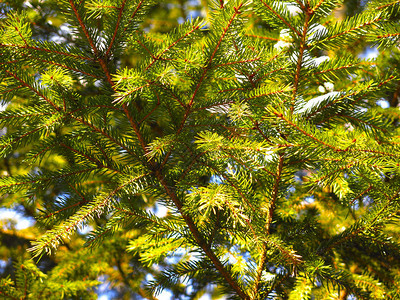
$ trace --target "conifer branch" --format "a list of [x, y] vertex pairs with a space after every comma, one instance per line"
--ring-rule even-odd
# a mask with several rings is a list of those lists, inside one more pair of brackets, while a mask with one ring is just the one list
[[295, 33], [299, 36], [301, 36], [301, 33], [296, 29], [283, 17], [275, 10], [263, 0], [260, 0], [261, 3], [270, 11], [280, 20], [289, 28]]
[[381, 127], [377, 126], [374, 124], [353, 116], [342, 114], [332, 114], [329, 118], [325, 119], [324, 120], [319, 122], [318, 124], [321, 124], [327, 121], [336, 117], [342, 117], [351, 120], [359, 122], [367, 125], [375, 129], [380, 130], [386, 133], [388, 132], [386, 129]]
[[159, 222], [157, 219], [153, 219], [142, 214], [135, 212], [137, 211], [128, 210], [117, 207], [114, 209], [117, 211], [123, 212], [123, 213], [128, 215], [137, 217], [147, 221], [153, 223], [157, 225], [161, 225], [171, 231], [175, 231], [173, 230], [175, 229], [169, 226], [164, 223]]
[[217, 68], [225, 66], [238, 64], [249, 63], [257, 61], [258, 61], [261, 59], [258, 57], [254, 58], [245, 60], [233, 61], [232, 61], [220, 64], [215, 66], [214, 68]]
[[[330, 102], [325, 105], [318, 108], [313, 112], [306, 117], [307, 121], [308, 120], [317, 114], [324, 111], [325, 110], [330, 107], [342, 100], [349, 98], [352, 96], [357, 94], [358, 92], [359, 91], [354, 91], [354, 92], [346, 94]], [[367, 87], [369, 88], [372, 84]], [[324, 120], [320, 122], [323, 123]]]
[[[306, 117], [307, 120], [319, 113], [320, 113], [342, 100], [358, 95], [361, 91], [356, 89], [353, 92], [345, 94], [342, 96], [320, 107]], [[382, 86], [387, 84], [396, 77], [392, 76], [394, 75], [390, 76], [385, 80], [379, 83], [377, 87], [374, 87], [374, 83], [370, 82], [367, 86], [363, 87], [363, 91], [366, 90], [366, 92], [362, 94], [356, 99], [353, 100], [352, 103], [354, 105], [363, 100], [366, 95], [374, 91]], [[327, 119], [324, 119], [320, 121], [320, 125], [321, 124]]]
[[[193, 166], [198, 160], [201, 156], [207, 153], [208, 152], [200, 152], [192, 159], [190, 163], [185, 169], [182, 173], [182, 174], [177, 181], [177, 183], [178, 183], [184, 179], [189, 171], [191, 170]], [[190, 148], [188, 146], [187, 149], [192, 152], [191, 154], [193, 155], [193, 153]]]
[[3, 144], [3, 149], [17, 143], [17, 142], [30, 135], [31, 135], [46, 127], [42, 126], [44, 127], [40, 127], [25, 133], [21, 135], [16, 137], [16, 138], [11, 140], [6, 143]]
[[115, 173], [119, 173], [122, 174], [122, 172], [109, 166], [104, 165], [102, 162], [95, 158], [93, 158], [78, 150], [62, 142], [60, 142], [59, 145], [68, 149], [75, 153], [84, 157], [95, 164], [100, 168], [105, 168], [114, 171]]
[[95, 57], [98, 57], [98, 50], [91, 37], [87, 29], [85, 24], [82, 19], [75, 5], [73, 0], [68, 0], [75, 16], [84, 34], [92, 49], [94, 53]]
[[379, 16], [369, 21], [367, 21], [357, 26], [355, 26], [346, 30], [326, 38], [327, 41], [349, 33], [353, 31], [356, 31], [362, 28], [373, 24], [378, 22], [383, 18]]
[[81, 170], [80, 170], [68, 173], [62, 173], [56, 176], [52, 176], [47, 178], [39, 177], [36, 178], [31, 180], [19, 182], [14, 182], [7, 184], [2, 184], [0, 185], [0, 189], [8, 187], [18, 186], [21, 185], [25, 185], [40, 182], [44, 182], [67, 177], [72, 176], [83, 173], [87, 173], [96, 170], [96, 168], [89, 168]]
[[349, 206], [353, 205], [356, 200], [359, 199], [370, 191], [373, 187], [373, 185], [371, 184], [369, 184], [368, 188], [364, 190], [356, 196], [354, 198], [351, 202], [350, 200]]
[[[172, 48], [182, 40], [197, 30], [201, 29], [199, 25], [195, 25], [197, 26], [193, 26], [191, 30], [180, 37], [175, 41], [163, 50], [159, 55], [155, 56], [149, 52], [151, 55], [153, 59], [151, 63], [145, 68], [145, 72], [146, 71], [157, 61], [161, 59], [162, 55], [168, 51]], [[144, 46], [142, 43], [140, 44], [143, 46]]]
[[[282, 172], [283, 168], [284, 154], [280, 152], [279, 159], [275, 176], [276, 176], [271, 199], [269, 205], [268, 213], [266, 222], [265, 227], [266, 235], [270, 235], [270, 226], [272, 222], [274, 212], [276, 203], [279, 193], [279, 186], [281, 179]], [[256, 278], [254, 282], [252, 296], [252, 300], [260, 299], [259, 298], [260, 295], [259, 292], [261, 281], [262, 273], [265, 268], [267, 258], [268, 244], [264, 242], [262, 246], [262, 251], [259, 260], [256, 272]]]
[[285, 89], [281, 89], [281, 90], [272, 91], [267, 93], [255, 94], [254, 96], [247, 98], [246, 97], [246, 101], [251, 100], [258, 98], [267, 96], [276, 95], [287, 92], [289, 90]]
[[132, 21], [136, 15], [143, 4], [143, 0], [141, 0], [138, 4], [135, 10], [132, 14], [128, 23], [125, 27], [123, 31], [124, 34], [130, 25]]
[[183, 212], [183, 205], [175, 193], [170, 188], [163, 176], [159, 171], [156, 171], [155, 174], [161, 184], [168, 195], [180, 212], [182, 216], [189, 228], [196, 242], [204, 252], [227, 282], [236, 292], [241, 298], [246, 300], [250, 300], [249, 296], [245, 293], [235, 280], [233, 279], [231, 275], [226, 269], [222, 263], [209, 246], [202, 236], [197, 227], [190, 216]]
[[119, 27], [121, 22], [122, 16], [123, 11], [127, 0], [123, 0], [120, 7], [118, 8], [119, 14], [118, 12], [117, 22], [114, 32], [108, 47], [105, 53], [105, 57], [109, 57], [110, 53], [111, 50], [116, 38]]
[[341, 66], [335, 67], [336, 68], [331, 68], [324, 70], [315, 72], [314, 74], [317, 75], [323, 74], [340, 70], [351, 68], [353, 68], [362, 63], [357, 63], [355, 64], [349, 64]]
[[47, 219], [62, 212], [70, 209], [74, 207], [83, 205], [88, 203], [88, 200], [84, 199], [84, 200], [77, 202], [68, 206], [63, 207], [63, 208], [53, 212], [44, 216], [43, 215], [43, 219]]
[[252, 34], [246, 34], [245, 36], [256, 38], [261, 39], [268, 40], [277, 41], [277, 42], [282, 40], [278, 38], [266, 37], [268, 36], [263, 36]]
[[306, 136], [319, 143], [335, 151], [335, 152], [339, 152], [344, 151], [344, 150], [331, 145], [326, 143], [312, 135], [308, 133], [299, 127], [284, 116], [282, 115], [284, 114], [280, 113], [274, 111], [273, 113], [278, 117], [285, 121], [290, 125], [300, 132]]
[[[310, 10], [310, 14], [313, 15], [318, 8], [323, 4], [326, 3], [326, 0], [321, 0]], [[296, 1], [297, 3], [301, 3], [300, 1]]]
[[157, 93], [155, 91], [154, 94], [155, 94], [157, 98], [157, 102], [153, 109], [147, 114], [138, 122], [138, 126], [143, 123], [146, 119], [150, 117], [161, 104], [160, 98], [159, 97]]
[[[251, 203], [249, 199], [247, 199], [247, 198], [238, 186], [224, 174], [222, 173], [219, 175], [222, 176], [229, 184], [231, 186], [235, 189], [248, 206], [250, 208], [254, 211], [252, 212], [256, 212], [256, 210], [252, 204]], [[215, 173], [220, 173], [217, 169], [212, 166], [200, 161], [199, 161], [201, 164], [213, 170], [214, 170]], [[249, 225], [248, 223], [250, 229], [254, 232], [254, 230], [250, 223]]]
[[384, 223], [384, 219], [389, 219], [398, 213], [400, 210], [397, 210], [387, 216], [382, 216], [383, 212], [387, 209], [394, 199], [398, 198], [400, 193], [400, 189], [395, 192], [393, 196], [390, 198], [386, 195], [387, 198], [389, 198], [386, 202], [386, 204], [382, 206], [379, 210], [379, 212], [375, 212], [375, 217], [370, 221], [366, 220], [362, 220], [355, 224], [354, 230], [349, 230], [348, 234], [341, 235], [341, 237], [332, 243], [327, 246], [328, 247], [320, 248], [318, 251], [319, 254], [323, 254], [326, 253], [336, 246], [345, 242], [355, 237], [362, 232], [366, 232], [372, 228], [375, 222], [380, 221], [380, 223]]
[[308, 12], [308, 4], [306, 4], [307, 6], [307, 10], [305, 13], [305, 18], [303, 31], [301, 36], [300, 37], [299, 54], [298, 54], [296, 70], [294, 78], [293, 91], [293, 96], [291, 102], [291, 112], [295, 111], [294, 110], [294, 102], [297, 95], [298, 87], [300, 79], [300, 71], [301, 73], [303, 59], [304, 51], [306, 47], [306, 41], [307, 33], [309, 25], [309, 22], [311, 18], [310, 12]]
[[41, 59], [33, 56], [29, 56], [29, 59], [34, 60], [36, 60], [56, 66], [73, 71], [79, 73], [95, 78], [101, 78], [96, 75], [88, 73], [83, 70], [77, 69], [70, 66], [68, 66], [64, 64], [54, 62], [47, 60]]
[[[130, 124], [134, 131], [144, 151], [144, 153], [147, 153], [147, 146], [141, 134], [140, 133], [138, 126], [129, 112], [128, 108], [127, 107], [123, 102], [122, 107], [124, 112], [128, 119]], [[105, 73], [106, 75], [107, 81], [110, 85], [112, 89], [116, 92], [115, 88], [115, 84], [112, 80], [111, 77], [110, 72], [103, 58], [98, 58], [98, 61], [101, 67]], [[89, 35], [88, 38], [90, 38]], [[96, 48], [92, 49], [95, 50], [95, 49]]]
[[[185, 104], [179, 99], [177, 95], [175, 95], [171, 89], [167, 89], [170, 94], [172, 97], [173, 98], [178, 102], [181, 107], [186, 108]], [[159, 85], [161, 88], [166, 89], [163, 85]]]
[[[368, 224], [369, 226], [365, 228], [367, 230], [372, 227], [373, 227], [374, 223], [375, 223], [378, 221], [382, 222], [382, 215], [384, 211], [388, 209], [388, 208], [395, 199], [399, 198], [400, 193], [400, 189], [396, 191], [392, 197], [387, 200], [385, 205], [381, 207], [378, 213], [375, 213], [376, 215], [372, 220], [368, 222]], [[388, 219], [392, 217], [397, 214], [400, 210], [400, 209], [397, 209], [397, 210], [393, 212], [387, 216], [385, 216], [385, 219]]]
[[41, 93], [36, 89], [19, 77], [15, 74], [5, 69], [0, 67], [2, 69], [9, 75], [16, 79], [19, 82], [24, 86], [28, 88], [41, 98], [45, 100], [48, 103], [55, 109], [58, 111], [63, 110], [51, 101], [51, 100]]
[[79, 59], [93, 61], [93, 58], [83, 56], [74, 54], [67, 52], [63, 52], [49, 49], [37, 47], [38, 46], [26, 45], [8, 44], [4, 44], [0, 43], [0, 47], [11, 47], [15, 48], [32, 50], [44, 52], [54, 54], [56, 54], [68, 57], [77, 58]]
[[5, 89], [4, 94], [11, 93], [11, 92], [19, 89], [23, 87], [24, 87], [24, 85], [21, 85], [17, 86], [8, 90], [6, 90]]
[[[45, 235], [37, 242], [35, 242], [33, 247], [28, 250], [34, 252], [37, 257], [43, 250], [49, 252], [51, 248], [59, 244], [60, 240], [64, 237], [70, 235], [75, 228], [80, 224], [86, 220], [91, 216], [97, 212], [98, 213], [103, 210], [115, 195], [122, 189], [127, 185], [132, 183], [148, 175], [150, 175], [146, 173], [135, 177], [120, 185], [112, 191], [108, 193], [105, 197], [100, 197], [99, 201], [94, 201], [92, 206], [85, 209], [79, 214], [73, 216], [66, 222], [60, 226], [57, 231], [50, 231]], [[43, 242], [39, 241], [42, 240]]]
[[[240, 13], [239, 9], [243, 6], [243, 2], [238, 5], [238, 7], [235, 7], [234, 12], [227, 25], [223, 30], [223, 32], [217, 43], [217, 44], [212, 53], [207, 63], [205, 68], [203, 70], [202, 74], [199, 79], [188, 105], [185, 107], [187, 107], [185, 113], [183, 117], [180, 125], [175, 135], [179, 135], [182, 131], [186, 122], [187, 118], [188, 118], [192, 108], [194, 100], [198, 91], [203, 83], [203, 81], [205, 77], [214, 58], [224, 38], [233, 22], [233, 21]], [[170, 151], [165, 155], [165, 159], [164, 160], [166, 164], [167, 159], [170, 155], [171, 151]]]
[[[214, 253], [208, 246], [205, 241], [204, 241], [193, 220], [182, 211], [183, 206], [176, 194], [170, 190], [163, 177], [159, 171], [155, 171], [156, 176], [180, 212], [185, 221], [188, 225], [196, 241], [206, 254], [212, 261], [218, 270], [242, 299], [248, 299], [248, 297], [241, 289], [233, 279]], [[128, 110], [125, 104], [123, 104], [123, 109], [129, 120], [132, 126], [144, 152], [148, 153], [147, 146], [139, 130], [133, 119], [130, 115]], [[112, 82], [110, 74], [106, 65], [102, 59], [98, 59], [103, 70], [106, 74], [107, 80], [113, 89], [115, 84]], [[210, 63], [214, 56], [223, 37], [222, 36], [210, 59]], [[228, 24], [230, 25], [232, 21], [238, 12], [238, 10], [236, 10], [234, 15]], [[188, 107], [188, 109], [192, 105], [196, 90]], [[183, 128], [184, 121], [177, 133], [178, 135]], [[203, 79], [208, 69], [205, 69], [202, 77]], [[224, 36], [229, 27], [224, 31]], [[187, 117], [189, 109], [185, 115]], [[202, 80], [198, 83], [200, 84]], [[197, 88], [198, 90], [199, 84]], [[184, 120], [186, 120], [185, 116]]]
[[203, 83], [203, 81], [216, 54], [221, 44], [233, 21], [240, 12], [240, 8], [242, 7], [243, 3], [240, 3], [236, 9], [235, 7], [235, 11], [234, 13], [228, 22], [227, 26], [224, 29], [222, 34], [207, 63], [193, 93], [182, 121], [177, 133], [178, 134], [182, 131], [184, 124], [186, 120], [189, 115], [191, 107], [192, 106], [197, 93], [200, 87]]
[[131, 150], [111, 136], [105, 131], [95, 126], [89, 122], [84, 120], [83, 118], [73, 117], [75, 116], [71, 115], [72, 118], [81, 123], [87, 126], [95, 131], [99, 133], [111, 141], [116, 145], [121, 147], [123, 149], [128, 153], [132, 155], [134, 155], [135, 154]]
[[398, 0], [392, 2], [376, 7], [376, 10], [381, 10], [390, 6], [396, 5], [396, 4], [400, 3], [400, 1]]
[[336, 174], [344, 170], [348, 170], [355, 165], [356, 165], [358, 164], [357, 160], [355, 163], [354, 161], [352, 162], [347, 164], [341, 167], [339, 167], [325, 175], [321, 177], [319, 177], [315, 179], [315, 183], [317, 183], [317, 184], [322, 182], [326, 179], [329, 178], [335, 174]]
[[[15, 278], [1, 279], [1, 296], [44, 298], [45, 293], [54, 298], [92, 295], [98, 274], [117, 274], [117, 282], [144, 298], [157, 299], [149, 293], [169, 289], [179, 296], [219, 290], [235, 298], [258, 300], [266, 298], [314, 298], [336, 287], [345, 289], [337, 296], [344, 298], [351, 294], [360, 298], [396, 297], [398, 276], [392, 278], [399, 266], [397, 229], [393, 225], [399, 214], [399, 115], [395, 109], [399, 89], [396, 66], [400, 28], [396, 17], [399, 0], [371, 0], [352, 17], [335, 21], [337, 0], [294, 1], [290, 3], [270, 0], [250, 1], [214, 1], [209, 25], [200, 33], [203, 22], [187, 20], [176, 28], [153, 26], [161, 7], [168, 26], [175, 26], [172, 15], [180, 10], [186, 20], [185, 1], [179, 0], [178, 7], [158, 6], [152, 11], [153, 0], [61, 1], [50, 18], [40, 10], [53, 1], [43, 0], [39, 6], [22, 4], [26, 12], [12, 13], [19, 6], [8, 0], [0, 31], [0, 93], [7, 108], [0, 115], [2, 165], [7, 172], [0, 179], [3, 205], [22, 205], [31, 217], [37, 218], [37, 208], [45, 225], [54, 226], [32, 244], [36, 255], [60, 248], [54, 259], [59, 266], [42, 274], [33, 263], [21, 262], [16, 265]], [[97, 228], [86, 237], [93, 255], [74, 255], [75, 246], [58, 247], [82, 225], [89, 223]], [[380, 57], [371, 63], [357, 58], [366, 44], [377, 45]], [[133, 267], [123, 255], [115, 262], [115, 242], [120, 247], [129, 243], [127, 251], [135, 252]], [[155, 274], [148, 291], [127, 275], [134, 266], [138, 281]], [[342, 55], [341, 45], [351, 46], [351, 54]], [[160, 204], [168, 209], [165, 216], [158, 216]], [[151, 266], [159, 262], [165, 269], [160, 273]], [[381, 100], [389, 102], [391, 108], [378, 107]], [[200, 7], [190, 5], [189, 9], [200, 15]], [[28, 240], [27, 235], [12, 234], [23, 238], [24, 248]], [[28, 202], [19, 199], [26, 189]], [[181, 255], [182, 251], [194, 251], [196, 255]], [[349, 210], [354, 218], [346, 219]], [[323, 259], [334, 253], [334, 259]], [[207, 0], [201, 3], [208, 10]], [[348, 268], [352, 263], [358, 270]]]

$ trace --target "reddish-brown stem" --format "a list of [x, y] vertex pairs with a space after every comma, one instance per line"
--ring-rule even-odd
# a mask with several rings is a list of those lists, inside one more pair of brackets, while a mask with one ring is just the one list
[[130, 18], [130, 20], [126, 26], [125, 27], [123, 31], [125, 34], [125, 32], [129, 26], [135, 16], [139, 10], [143, 3], [143, 1], [140, 1], [138, 4], [138, 5]]
[[36, 58], [33, 56], [29, 56], [30, 59], [34, 59], [43, 62], [53, 65], [61, 67], [65, 69], [66, 69], [83, 74], [94, 78], [99, 78], [99, 77], [93, 74], [88, 73], [82, 70], [77, 69], [69, 66], [54, 62], [42, 59]]
[[58, 214], [63, 211], [70, 209], [74, 207], [79, 206], [83, 204], [85, 204], [89, 201], [85, 200], [83, 200], [78, 202], [62, 208], [62, 209], [55, 211], [43, 217], [45, 219], [47, 219], [57, 214]]
[[382, 18], [383, 17], [379, 17], [369, 22], [366, 22], [360, 25], [347, 30], [339, 33], [330, 37], [326, 38], [326, 40], [330, 40], [342, 35], [346, 34], [350, 32], [361, 28], [372, 24], [377, 22], [381, 20]]
[[98, 166], [102, 166], [102, 163], [98, 160], [90, 157], [80, 151], [77, 150], [70, 146], [65, 144], [66, 143], [60, 142], [59, 145], [72, 151], [73, 152], [83, 156], [84, 157]]
[[251, 117], [250, 118], [250, 119], [254, 125], [256, 129], [266, 141], [271, 142], [269, 138], [263, 133], [259, 126], [259, 123]]
[[374, 187], [370, 184], [368, 188], [363, 191], [355, 197], [354, 198], [354, 199], [348, 204], [353, 205], [356, 200], [360, 198], [367, 193]]
[[91, 47], [92, 48], [95, 55], [96, 56], [98, 55], [98, 51], [97, 48], [94, 43], [81, 17], [78, 12], [73, 0], [69, 0], [69, 2], [74, 13], [83, 32]]
[[253, 58], [255, 59], [250, 59], [238, 61], [229, 62], [221, 64], [214, 66], [214, 68], [216, 68], [226, 66], [228, 65], [239, 64], [251, 62], [258, 61], [261, 59], [259, 58]]
[[133, 152], [124, 145], [120, 143], [111, 136], [106, 132], [81, 118], [78, 118], [71, 115], [72, 118], [81, 123], [91, 128], [95, 131], [101, 134], [106, 137], [111, 141], [122, 148], [123, 149], [128, 153], [132, 155], [133, 155]]
[[[70, 0], [70, 3], [76, 17], [84, 33], [96, 56], [97, 56], [98, 52], [98, 51], [87, 30], [85, 25], [82, 20], [73, 2], [73, 1]], [[126, 104], [122, 104], [123, 109], [134, 131], [138, 138], [139, 142], [146, 153], [147, 152], [145, 143], [143, 138], [140, 133], [137, 125], [134, 121], [127, 108]], [[111, 76], [106, 63], [103, 58], [98, 58], [98, 60], [97, 60], [100, 65], [106, 76], [107, 81], [114, 90], [115, 92], [114, 85], [115, 85], [111, 78]]]
[[277, 41], [280, 41], [281, 39], [269, 37], [264, 36], [260, 36], [252, 34], [245, 34], [245, 36], [246, 36], [262, 39]]
[[138, 125], [139, 125], [145, 121], [148, 117], [150, 117], [153, 112], [159, 107], [161, 103], [158, 95], [156, 92], [154, 92], [157, 98], [157, 102], [153, 109], [147, 114], [146, 115], [141, 121], [139, 121]]
[[123, 0], [123, 1], [120, 8], [118, 8], [119, 12], [117, 19], [117, 23], [111, 40], [108, 47], [106, 52], [105, 55], [107, 57], [109, 56], [111, 49], [115, 41], [116, 37], [118, 31], [122, 16], [123, 10], [125, 6], [126, 2], [126, 0]]
[[54, 241], [55, 241], [59, 240], [62, 236], [64, 232], [69, 232], [79, 224], [85, 220], [92, 214], [101, 207], [104, 207], [114, 196], [116, 194], [123, 188], [127, 185], [143, 177], [148, 175], [149, 174], [144, 174], [134, 178], [133, 178], [127, 182], [119, 186], [107, 195], [99, 204], [92, 208], [81, 216], [68, 225], [62, 232], [54, 236], [46, 242], [40, 248], [45, 249], [54, 243]]
[[326, 0], [321, 0], [311, 9], [311, 13], [313, 14], [325, 1]]

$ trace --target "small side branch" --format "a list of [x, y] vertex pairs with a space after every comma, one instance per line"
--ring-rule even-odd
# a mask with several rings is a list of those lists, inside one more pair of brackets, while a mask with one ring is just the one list
[[303, 59], [304, 52], [306, 45], [306, 37], [308, 29], [309, 23], [309, 21], [311, 17], [310, 13], [306, 11], [304, 26], [302, 35], [301, 36], [299, 51], [295, 76], [294, 79], [294, 85], [292, 101], [291, 106], [291, 112], [293, 112], [294, 108], [294, 102], [297, 94], [299, 82], [300, 80], [300, 75]]
[[[277, 166], [276, 177], [273, 189], [272, 196], [268, 213], [267, 220], [265, 227], [266, 234], [270, 235], [270, 226], [272, 222], [274, 212], [276, 203], [279, 193], [279, 185], [281, 178], [283, 168], [283, 164], [284, 158], [282, 152], [279, 156], [279, 161]], [[267, 253], [267, 246], [264, 242], [261, 255], [257, 268], [257, 276], [255, 280], [252, 295], [252, 300], [261, 299], [257, 296], [259, 296], [259, 291], [261, 282], [262, 272], [264, 270], [266, 261]]]
[[155, 175], [159, 181], [162, 185], [168, 195], [178, 209], [189, 228], [196, 242], [201, 248], [207, 256], [213, 263], [216, 268], [220, 273], [226, 281], [241, 298], [245, 300], [250, 300], [250, 298], [242, 289], [227, 270], [202, 236], [194, 222], [192, 218], [183, 212], [183, 205], [179, 198], [178, 198], [176, 194], [170, 187], [165, 180], [162, 174], [158, 170]]

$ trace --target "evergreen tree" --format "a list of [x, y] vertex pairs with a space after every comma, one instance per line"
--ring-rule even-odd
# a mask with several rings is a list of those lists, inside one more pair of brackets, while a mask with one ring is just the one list
[[[176, 298], [193, 299], [206, 292], [241, 299], [399, 299], [400, 261], [398, 219], [400, 208], [398, 102], [399, 82], [398, 78], [399, 40], [399, 1], [370, 1], [348, 17], [340, 19], [338, 11], [342, 3], [334, 0], [285, 2], [268, 0], [246, 1], [215, 1], [208, 3], [206, 18], [189, 19], [181, 24], [177, 18], [167, 26], [148, 21], [163, 8], [168, 8], [165, 20], [171, 20], [176, 7], [183, 20], [191, 9], [190, 2], [171, 3], [130, 0], [64, 0], [30, 4], [31, 10], [17, 10], [10, 7], [26, 7], [27, 3], [2, 4], [0, 47], [0, 93], [7, 108], [0, 113], [0, 122], [5, 131], [0, 140], [0, 152], [6, 172], [0, 179], [3, 206], [22, 203], [26, 212], [37, 219], [36, 238], [21, 235], [31, 254], [2, 249], [2, 255], [24, 256], [14, 264], [14, 273], [1, 280], [0, 295], [5, 298], [93, 298], [98, 275], [105, 275], [125, 297], [155, 298], [162, 290], [169, 290]], [[379, 47], [381, 54], [376, 60], [364, 60], [358, 55], [366, 45]], [[48, 9], [55, 16], [53, 24], [33, 21], [50, 16], [34, 6]], [[93, 229], [87, 236], [79, 232], [86, 224]], [[51, 30], [57, 38], [42, 35]]]

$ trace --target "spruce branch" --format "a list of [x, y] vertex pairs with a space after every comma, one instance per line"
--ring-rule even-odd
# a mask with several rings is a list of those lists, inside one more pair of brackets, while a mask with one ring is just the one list
[[[116, 39], [117, 34], [120, 26], [121, 20], [123, 13], [127, 0], [123, 0], [119, 7], [118, 8], [118, 15], [116, 24], [114, 32], [105, 54], [106, 57], [109, 57], [111, 50]], [[140, 7], [140, 4], [139, 5]]]
[[[292, 25], [289, 21], [276, 10], [273, 6], [268, 4], [269, 1], [263, 0], [259, 0], [263, 6], [264, 6], [276, 17], [295, 33], [296, 33], [296, 35], [300, 37], [301, 35], [301, 33], [294, 27]], [[271, 4], [273, 4], [272, 2]]]
[[[61, 56], [70, 57], [75, 59], [79, 59], [84, 60], [93, 61], [93, 58], [87, 57], [80, 54], [75, 54], [72, 52], [76, 52], [80, 51], [70, 47], [66, 48], [61, 48], [58, 44], [57, 46], [54, 50], [52, 49], [42, 47], [40, 46], [45, 46], [46, 44], [43, 45], [38, 42], [37, 41], [38, 45], [32, 44], [34, 45], [26, 45], [6, 44], [0, 43], [0, 47], [8, 48], [12, 48], [25, 49], [43, 52], [52, 54], [56, 54]], [[34, 58], [34, 56], [31, 57]]]
[[82, 207], [80, 211], [72, 216], [64, 223], [49, 231], [38, 240], [32, 243], [33, 246], [28, 250], [33, 252], [35, 257], [42, 255], [43, 252], [51, 253], [52, 249], [57, 247], [63, 238], [68, 238], [78, 226], [89, 219], [94, 217], [94, 215], [103, 213], [117, 193], [128, 185], [132, 184], [149, 175], [150, 174], [147, 173], [131, 178], [117, 187], [109, 193], [100, 194], [91, 204], [86, 207]]
[[37, 89], [26, 81], [18, 76], [18, 75], [10, 71], [5, 69], [0, 67], [0, 68], [4, 70], [7, 74], [14, 78], [19, 82], [25, 87], [26, 87], [36, 94], [38, 96], [43, 99], [52, 106], [55, 110], [59, 111], [62, 109], [59, 107], [54, 103], [47, 97]]
[[308, 7], [306, 7], [305, 17], [303, 31], [300, 37], [299, 53], [298, 53], [296, 69], [293, 86], [293, 96], [291, 102], [291, 112], [295, 111], [294, 110], [294, 101], [297, 95], [298, 88], [300, 77], [300, 73], [302, 69], [302, 65], [304, 53], [306, 46], [306, 38], [310, 20], [311, 19], [311, 15], [309, 11]]
[[223, 264], [215, 254], [204, 239], [192, 219], [187, 214], [183, 212], [183, 204], [177, 196], [175, 192], [171, 189], [165, 180], [162, 174], [158, 170], [155, 174], [161, 184], [170, 198], [174, 203], [180, 212], [182, 216], [189, 228], [196, 242], [204, 252], [227, 282], [238, 295], [243, 299], [249, 300], [250, 299], [238, 284], [232, 277]]
[[[155, 174], [169, 196], [180, 212], [185, 221], [188, 225], [190, 230], [194, 236], [195, 240], [214, 264], [218, 270], [237, 293], [244, 299], [248, 299], [247, 295], [243, 292], [224, 267], [217, 257], [207, 245], [203, 239], [195, 224], [191, 218], [182, 212], [182, 208], [183, 206], [179, 199], [169, 188], [160, 172], [156, 170]], [[142, 136], [136, 123], [133, 119], [128, 110], [126, 104], [122, 104], [123, 109], [136, 135], [145, 154], [148, 154], [148, 148]], [[239, 12], [241, 4], [235, 11], [214, 51], [209, 60], [211, 62], [224, 36], [233, 20]], [[97, 59], [106, 75], [107, 80], [113, 89], [115, 85], [111, 78], [110, 73], [103, 59]], [[188, 106], [190, 109], [197, 91], [208, 69], [205, 69], [197, 87]], [[177, 133], [178, 135], [182, 131], [184, 123], [190, 110], [188, 109], [183, 119], [182, 124]], [[169, 46], [167, 50], [177, 43], [179, 40]], [[91, 45], [95, 53], [97, 52], [95, 48], [93, 48], [93, 41]], [[192, 32], [200, 28], [195, 26]], [[150, 165], [154, 166], [154, 162], [150, 160]], [[89, 35], [85, 33], [89, 41], [90, 39]], [[153, 64], [156, 60], [154, 58]]]
[[[275, 181], [274, 185], [271, 199], [269, 205], [267, 219], [265, 225], [266, 236], [270, 235], [270, 227], [272, 223], [274, 211], [275, 211], [276, 202], [278, 198], [279, 194], [279, 186], [283, 169], [284, 155], [283, 153], [280, 153], [276, 171], [275, 176]], [[268, 243], [264, 242], [261, 248], [261, 254], [258, 263], [256, 273], [256, 277], [253, 285], [252, 292], [252, 299], [259, 299], [262, 273], [264, 271], [267, 260]]]
[[87, 28], [74, 2], [74, 0], [69, 0], [70, 5], [77, 20], [80, 26], [80, 28], [84, 34], [91, 47], [93, 51], [94, 56], [97, 57], [99, 56], [99, 52]]

